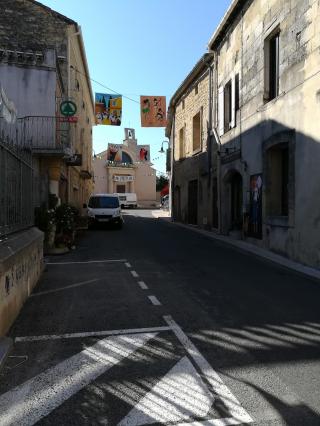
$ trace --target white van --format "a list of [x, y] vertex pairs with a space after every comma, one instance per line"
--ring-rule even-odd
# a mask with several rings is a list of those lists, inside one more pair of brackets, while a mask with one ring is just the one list
[[118, 193], [119, 198], [121, 206], [121, 208], [127, 207], [132, 208], [137, 208], [137, 197], [136, 193]]
[[94, 194], [90, 196], [88, 204], [82, 207], [87, 208], [88, 218], [88, 224], [91, 228], [94, 224], [101, 223], [108, 223], [113, 224], [120, 228], [122, 227], [123, 223], [119, 198], [117, 194]]

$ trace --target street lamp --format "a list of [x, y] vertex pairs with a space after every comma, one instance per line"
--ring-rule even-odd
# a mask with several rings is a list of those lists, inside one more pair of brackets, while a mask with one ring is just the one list
[[159, 153], [165, 153], [165, 152], [163, 148], [163, 144], [166, 143], [168, 144], [168, 149], [170, 146], [170, 145], [169, 141], [165, 140], [162, 142], [161, 149], [160, 148]]
[[[171, 163], [172, 162], [170, 146], [170, 141], [164, 140], [163, 142], [162, 140], [161, 148], [158, 152], [162, 154], [166, 152], [165, 151], [163, 147], [163, 144], [166, 143], [168, 144], [167, 155], [167, 167], [166, 167], [169, 180], [169, 214], [171, 217], [172, 213], [172, 177], [171, 172], [172, 168]], [[168, 167], [169, 165], [170, 163], [170, 167]]]

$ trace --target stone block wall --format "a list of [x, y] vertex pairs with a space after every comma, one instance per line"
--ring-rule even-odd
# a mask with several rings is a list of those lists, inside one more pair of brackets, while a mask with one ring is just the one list
[[40, 277], [43, 267], [43, 233], [35, 228], [34, 228], [9, 236], [8, 239], [0, 243], [0, 337], [6, 334], [16, 318], [21, 308], [37, 283]]
[[[185, 94], [176, 106], [175, 123], [175, 145], [174, 160], [180, 160], [179, 134], [180, 128], [185, 128], [185, 157], [189, 157], [193, 155], [192, 141], [193, 135], [193, 118], [201, 109], [202, 113], [201, 128], [202, 126], [201, 139], [201, 151], [206, 151], [207, 147], [206, 145], [207, 141], [207, 130], [209, 94], [209, 72], [205, 70], [204, 74], [193, 83], [189, 87]], [[196, 95], [196, 85], [198, 92]]]

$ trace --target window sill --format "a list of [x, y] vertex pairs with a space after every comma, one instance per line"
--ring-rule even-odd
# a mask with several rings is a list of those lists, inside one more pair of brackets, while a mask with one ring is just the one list
[[192, 153], [192, 157], [193, 156], [197, 155], [202, 152], [201, 148], [200, 148], [196, 150], [195, 149]]
[[289, 217], [287, 216], [268, 216], [266, 219], [265, 224], [268, 225], [280, 227], [289, 228], [290, 227], [289, 222]]

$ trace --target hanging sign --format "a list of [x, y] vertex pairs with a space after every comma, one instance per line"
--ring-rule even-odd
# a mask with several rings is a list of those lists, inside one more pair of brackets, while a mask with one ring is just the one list
[[140, 102], [141, 124], [142, 127], [166, 127], [166, 96], [140, 96]]
[[72, 101], [68, 101], [70, 100], [61, 102], [60, 107], [60, 111], [63, 116], [70, 117], [75, 115], [77, 111], [77, 107], [75, 103]]
[[119, 126], [121, 125], [122, 109], [122, 96], [120, 95], [102, 94], [104, 93], [95, 93], [95, 108], [96, 124], [107, 125], [112, 125]]

